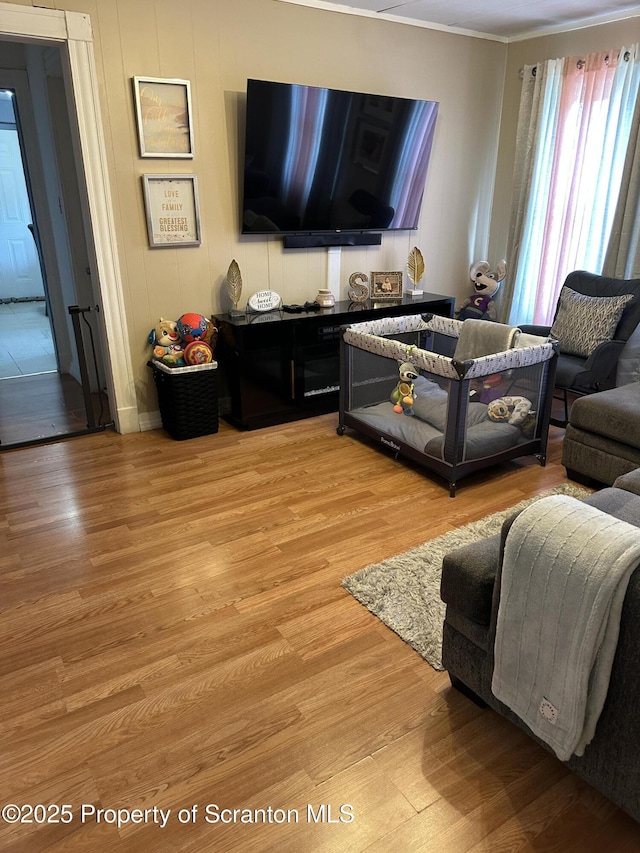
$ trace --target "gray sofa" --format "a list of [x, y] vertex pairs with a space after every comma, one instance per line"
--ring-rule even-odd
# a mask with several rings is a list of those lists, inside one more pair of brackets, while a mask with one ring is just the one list
[[584, 482], [591, 479], [610, 486], [618, 477], [635, 469], [640, 465], [640, 381], [631, 383], [576, 399], [572, 405], [563, 443], [562, 464], [566, 467], [568, 476], [572, 479]]
[[[453, 551], [444, 560], [440, 595], [446, 604], [442, 658], [453, 685], [475, 701], [489, 706], [534, 736], [512, 711], [493, 696], [491, 687], [496, 620], [500, 591], [500, 568], [502, 549], [512, 518], [504, 523], [502, 533]], [[607, 697], [594, 738], [581, 758], [573, 755], [567, 764], [577, 774], [640, 822], [640, 635], [640, 570], [631, 577], [624, 604], [619, 638]], [[640, 468], [618, 478], [613, 485], [589, 496], [585, 502], [636, 526], [640, 526]]]

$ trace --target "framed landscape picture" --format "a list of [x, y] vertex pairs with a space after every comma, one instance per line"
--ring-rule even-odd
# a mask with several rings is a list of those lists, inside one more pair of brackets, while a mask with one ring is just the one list
[[191, 113], [191, 103], [190, 84], [188, 80], [145, 77], [133, 77], [133, 83], [140, 156], [147, 158], [190, 158], [194, 157]]
[[388, 129], [369, 122], [359, 120], [355, 144], [355, 162], [370, 172], [378, 174], [381, 167], [387, 141]]

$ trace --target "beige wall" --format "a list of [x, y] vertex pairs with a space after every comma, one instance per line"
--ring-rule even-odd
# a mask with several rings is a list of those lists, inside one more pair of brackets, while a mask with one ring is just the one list
[[[493, 41], [267, 0], [120, 0], [60, 0], [50, 6], [91, 15], [133, 366], [139, 408], [143, 417], [157, 406], [146, 364], [148, 353], [147, 334], [159, 316], [176, 317], [187, 310], [211, 314], [228, 307], [223, 294], [224, 275], [232, 258], [238, 260], [244, 279], [243, 303], [254, 290], [272, 288], [288, 303], [313, 299], [320, 287], [326, 286], [327, 254], [323, 249], [284, 251], [278, 238], [238, 236], [238, 190], [241, 141], [238, 134], [247, 76], [438, 100], [440, 111], [419, 231], [384, 235], [382, 247], [341, 250], [340, 291], [344, 297], [351, 272], [403, 268], [412, 245], [422, 248], [427, 266], [424, 288], [461, 297], [469, 294], [468, 266], [483, 256], [494, 262], [505, 253], [508, 227], [514, 140], [520, 87], [518, 68], [541, 59], [619, 46], [640, 39], [640, 18], [506, 45]], [[131, 91], [133, 75], [188, 78], [192, 84], [196, 157], [192, 160], [139, 159]], [[198, 175], [203, 243], [199, 248], [148, 249], [140, 175], [169, 172]], [[29, 0], [16, 0], [19, 5], [37, 5]]]
[[[222, 297], [223, 278], [233, 257], [239, 262], [244, 282], [242, 305], [250, 293], [267, 287], [278, 291], [286, 303], [313, 299], [320, 287], [326, 286], [327, 254], [323, 249], [284, 251], [278, 238], [238, 236], [239, 113], [242, 109], [247, 76], [437, 100], [440, 110], [419, 231], [384, 235], [382, 247], [342, 250], [340, 280], [344, 298], [350, 273], [375, 269], [405, 269], [407, 255], [414, 244], [422, 249], [428, 268], [424, 288], [465, 297], [469, 290], [468, 269], [470, 262], [485, 254], [488, 240], [506, 48], [503, 43], [266, 0], [79, 0], [59, 0], [53, 7], [91, 15], [134, 371], [140, 412], [150, 412], [157, 406], [145, 362], [148, 356], [147, 335], [159, 316], [176, 317], [187, 310], [210, 314], [228, 306]], [[196, 157], [192, 160], [139, 159], [130, 82], [134, 75], [187, 78], [192, 86]], [[140, 177], [143, 173], [193, 173], [198, 175], [203, 243], [198, 248], [148, 249]]]
[[519, 70], [525, 65], [531, 65], [543, 60], [578, 55], [626, 46], [640, 41], [640, 16], [617, 22], [509, 44], [506, 71], [494, 204], [491, 226], [490, 253], [492, 257], [503, 257], [506, 251], [510, 214], [513, 162], [521, 85]]

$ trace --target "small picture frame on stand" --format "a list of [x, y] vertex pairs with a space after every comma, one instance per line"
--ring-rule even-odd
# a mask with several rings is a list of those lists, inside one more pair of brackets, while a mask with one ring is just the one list
[[402, 271], [372, 271], [370, 274], [371, 290], [371, 299], [376, 302], [393, 300], [398, 301], [402, 299]]

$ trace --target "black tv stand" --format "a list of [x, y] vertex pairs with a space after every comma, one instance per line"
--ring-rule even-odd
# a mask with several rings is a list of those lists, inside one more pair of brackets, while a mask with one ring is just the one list
[[259, 428], [338, 410], [339, 391], [339, 351], [342, 327], [349, 324], [384, 317], [429, 313], [453, 317], [454, 297], [425, 292], [421, 298], [405, 297], [397, 302], [358, 305], [347, 302], [337, 303], [334, 308], [293, 314], [277, 311], [261, 314], [248, 314], [238, 318], [222, 315], [212, 318], [219, 331], [216, 348], [220, 415], [232, 425], [245, 429]]
[[364, 246], [381, 245], [382, 233], [364, 232], [351, 233], [347, 232], [338, 232], [322, 234], [301, 234], [283, 235], [283, 247], [287, 249], [333, 247]]

